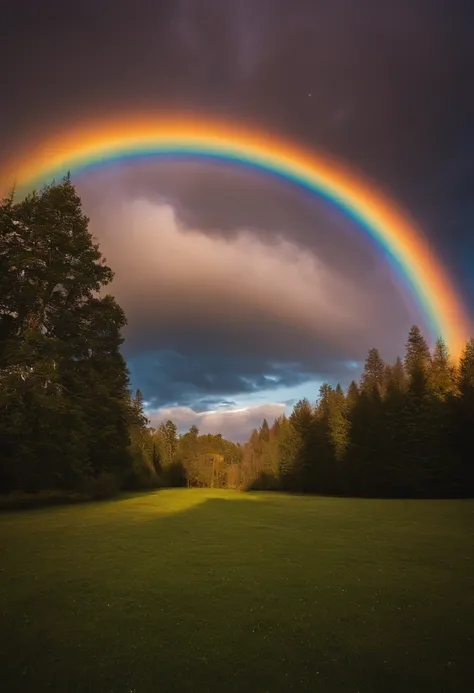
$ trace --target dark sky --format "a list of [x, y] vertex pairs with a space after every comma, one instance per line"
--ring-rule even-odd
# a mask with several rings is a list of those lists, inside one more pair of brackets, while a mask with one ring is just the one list
[[[201, 113], [269, 128], [314, 150], [325, 150], [372, 177], [416, 218], [447, 265], [466, 302], [473, 306], [474, 194], [474, 2], [457, 0], [130, 0], [37, 3], [19, 0], [2, 7], [0, 26], [0, 157], [13, 154], [17, 148], [88, 118], [148, 112]], [[265, 414], [271, 417], [301, 395], [315, 399], [321, 379], [349, 381], [370, 346], [378, 345], [388, 359], [402, 350], [407, 327], [418, 317], [382, 257], [344, 216], [319, 200], [259, 176], [209, 164], [140, 162], [111, 166], [76, 180], [93, 228], [116, 275], [113, 289], [130, 318], [125, 349], [135, 386], [141, 386], [155, 418], [170, 414], [183, 426], [196, 422], [200, 427], [240, 437]]]

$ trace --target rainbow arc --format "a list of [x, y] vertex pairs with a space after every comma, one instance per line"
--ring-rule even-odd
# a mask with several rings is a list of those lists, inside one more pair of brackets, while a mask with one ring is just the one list
[[362, 229], [378, 243], [407, 284], [415, 301], [425, 316], [433, 335], [442, 336], [455, 357], [459, 356], [469, 335], [470, 326], [466, 311], [447, 271], [432, 249], [429, 242], [408, 214], [358, 173], [320, 154], [313, 154], [296, 145], [265, 133], [246, 130], [236, 125], [200, 120], [169, 119], [165, 120], [136, 117], [115, 121], [107, 120], [69, 130], [64, 134], [51, 138], [4, 165], [0, 171], [0, 190], [6, 191], [15, 181], [18, 191], [24, 192], [58, 178], [69, 170], [73, 173], [113, 161], [146, 157], [196, 157], [229, 162], [239, 166], [251, 167], [298, 185], [330, 200], [354, 219]]

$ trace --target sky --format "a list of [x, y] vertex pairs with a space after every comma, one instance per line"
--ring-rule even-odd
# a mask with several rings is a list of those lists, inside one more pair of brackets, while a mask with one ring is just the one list
[[[1, 10], [0, 37], [0, 160], [29, 144], [90, 119], [121, 115], [170, 113], [206, 115], [272, 131], [313, 151], [326, 151], [372, 179], [416, 219], [450, 273], [463, 300], [473, 311], [474, 197], [474, 43], [474, 4], [469, 0], [163, 0], [84, 0], [72, 4], [51, 0], [46, 4], [20, 0]], [[133, 386], [142, 389], [152, 424], [171, 417], [183, 430], [196, 423], [202, 432], [220, 432], [233, 440], [244, 440], [263, 418], [273, 419], [303, 397], [315, 401], [322, 381], [347, 385], [360, 371], [368, 349], [376, 345], [388, 361], [402, 353], [409, 326], [425, 320], [381, 253], [345, 214], [317, 197], [257, 173], [198, 161], [157, 161], [115, 163], [74, 178], [93, 232], [116, 275], [111, 290], [128, 315], [124, 348]]]

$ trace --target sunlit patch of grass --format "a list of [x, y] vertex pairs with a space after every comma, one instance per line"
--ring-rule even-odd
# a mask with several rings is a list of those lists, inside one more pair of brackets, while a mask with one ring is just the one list
[[144, 493], [104, 502], [0, 514], [0, 629], [4, 635], [0, 655], [2, 689], [9, 693], [28, 691], [146, 693], [150, 691], [236, 692], [291, 691], [422, 693], [471, 693], [474, 643], [474, 503], [469, 501], [390, 501], [324, 498], [200, 489]]

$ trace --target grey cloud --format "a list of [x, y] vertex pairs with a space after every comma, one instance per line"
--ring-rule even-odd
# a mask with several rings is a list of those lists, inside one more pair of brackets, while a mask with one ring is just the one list
[[[152, 408], [175, 406], [190, 406], [196, 411], [204, 411], [217, 408], [229, 408], [236, 405], [231, 396], [254, 394], [264, 390], [270, 397], [272, 391], [283, 387], [293, 387], [314, 379], [317, 374], [304, 364], [274, 364], [267, 359], [251, 356], [246, 358], [221, 354], [182, 355], [173, 351], [150, 353], [140, 353], [128, 359], [133, 381], [142, 391], [145, 399]], [[334, 364], [336, 371], [344, 371], [342, 364]], [[316, 361], [315, 366], [321, 369], [321, 361]]]

